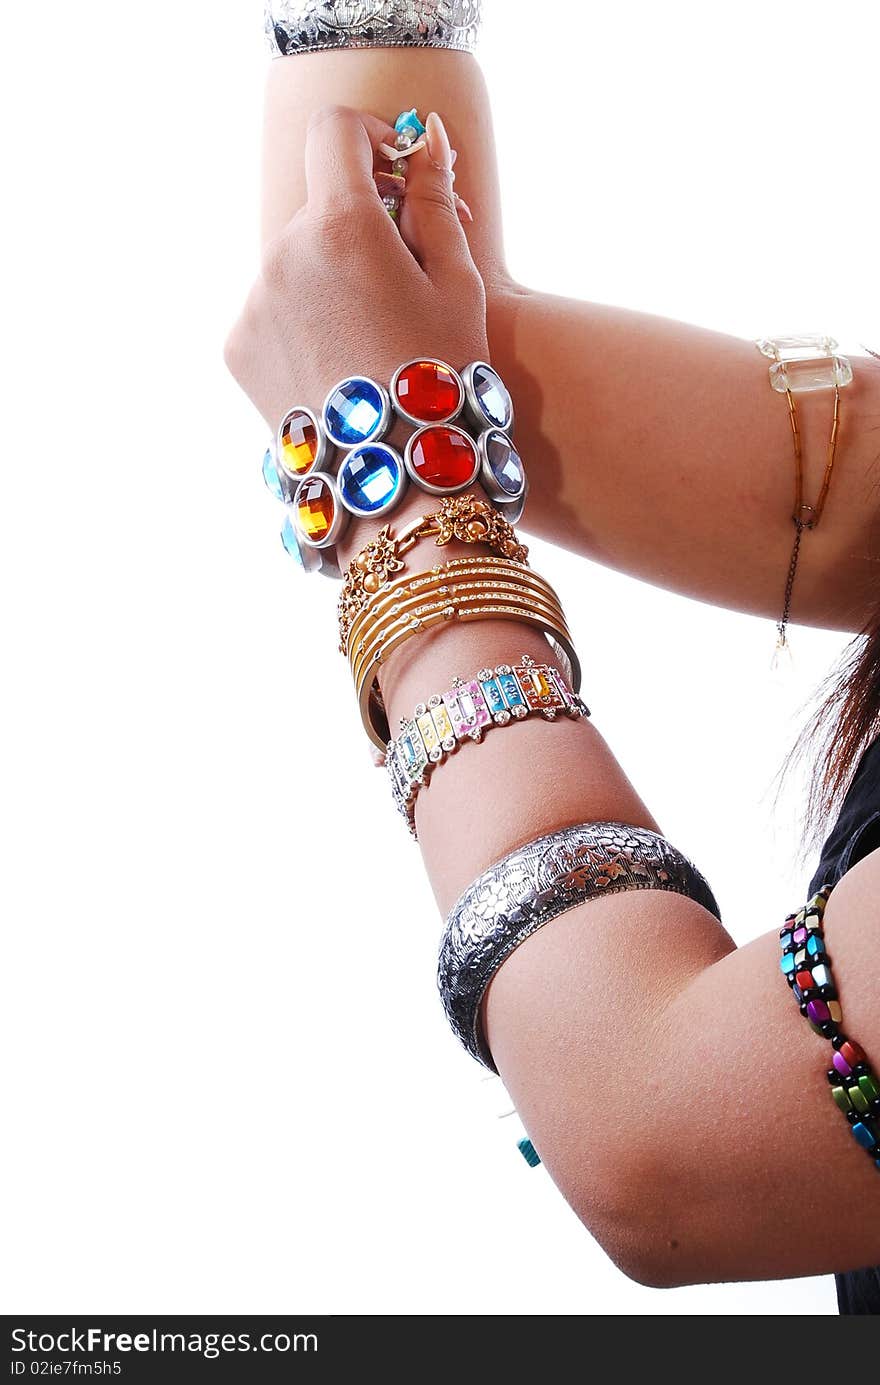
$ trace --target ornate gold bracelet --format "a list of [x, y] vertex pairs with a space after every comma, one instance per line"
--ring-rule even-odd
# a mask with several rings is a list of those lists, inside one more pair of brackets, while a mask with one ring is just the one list
[[387, 524], [351, 562], [345, 576], [338, 604], [340, 652], [346, 653], [351, 626], [358, 613], [396, 573], [404, 569], [403, 556], [423, 538], [434, 537], [437, 546], [445, 546], [454, 539], [461, 542], [485, 544], [493, 553], [523, 564], [527, 562], [528, 548], [521, 543], [509, 522], [487, 501], [472, 495], [444, 497], [437, 512], [416, 518], [395, 537]]

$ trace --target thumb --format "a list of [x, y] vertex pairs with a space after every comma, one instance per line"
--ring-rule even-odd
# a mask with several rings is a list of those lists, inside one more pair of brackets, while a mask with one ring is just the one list
[[426, 119], [426, 144], [407, 160], [406, 191], [400, 218], [400, 231], [404, 241], [430, 278], [441, 277], [450, 270], [470, 262], [470, 250], [459, 216], [453, 190], [453, 156], [447, 132], [439, 115], [432, 111]]

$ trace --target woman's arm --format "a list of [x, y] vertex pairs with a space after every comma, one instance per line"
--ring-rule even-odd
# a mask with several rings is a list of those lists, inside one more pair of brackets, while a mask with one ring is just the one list
[[[779, 971], [774, 933], [738, 951], [717, 920], [692, 900], [645, 890], [613, 896], [572, 910], [530, 938], [500, 969], [488, 993], [484, 1019], [494, 1057], [546, 1164], [573, 1207], [623, 1269], [648, 1283], [669, 1284], [707, 1278], [781, 1276], [854, 1267], [880, 1258], [880, 1218], [860, 1213], [877, 1199], [876, 1173], [854, 1143], [826, 1091], [826, 1051], [798, 1016]], [[339, 378], [354, 362], [384, 372], [419, 348], [471, 358], [485, 348], [480, 285], [452, 206], [441, 141], [414, 156], [409, 210], [422, 247], [423, 267], [416, 266], [383, 210], [372, 182], [372, 151], [383, 132], [353, 113], [332, 108], [311, 124], [307, 138], [308, 202], [274, 244], [229, 348], [230, 365], [269, 419], [292, 389], [303, 402], [317, 404], [329, 379]], [[587, 722], [530, 720], [462, 750], [435, 774], [416, 804], [421, 847], [440, 908], [445, 912], [474, 877], [515, 846], [574, 822], [616, 820], [652, 828], [653, 821], [596, 729]], [[507, 622], [452, 623], [410, 642], [380, 672], [392, 726], [456, 673], [547, 653], [540, 636]], [[841, 884], [827, 911], [827, 932], [850, 1029], [875, 1055], [880, 1047], [880, 1014], [872, 1003], [878, 981], [876, 949], [871, 946], [880, 864], [876, 854]], [[355, 528], [343, 548], [344, 559], [370, 536], [366, 521]]]
[[[456, 187], [475, 214], [466, 230], [472, 254], [486, 285], [489, 341], [493, 361], [511, 385], [517, 402], [517, 441], [529, 466], [531, 489], [526, 522], [530, 531], [628, 573], [684, 594], [778, 619], [794, 533], [792, 522], [794, 462], [786, 402], [768, 386], [767, 363], [751, 343], [659, 318], [542, 294], [513, 283], [504, 262], [499, 187], [488, 95], [478, 64], [469, 53], [401, 48], [312, 54], [275, 61], [269, 70], [264, 149], [264, 237], [271, 241], [304, 200], [302, 149], [309, 112], [337, 99], [387, 120], [410, 106], [441, 111], [458, 155]], [[860, 628], [875, 598], [879, 528], [875, 501], [880, 440], [880, 362], [858, 358], [854, 383], [843, 392], [840, 454], [825, 517], [803, 544], [793, 611], [795, 621], [848, 629]], [[830, 396], [823, 393], [800, 398], [807, 499], [820, 485], [830, 424]]]

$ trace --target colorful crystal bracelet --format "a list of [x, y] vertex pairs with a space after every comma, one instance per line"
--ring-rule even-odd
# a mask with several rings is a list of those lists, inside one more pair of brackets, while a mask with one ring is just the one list
[[481, 669], [473, 679], [453, 678], [451, 688], [418, 704], [410, 720], [402, 719], [400, 734], [386, 745], [386, 762], [395, 803], [406, 820], [412, 836], [416, 839], [415, 800], [435, 767], [456, 751], [464, 740], [479, 742], [486, 730], [525, 719], [531, 714], [538, 714], [551, 721], [561, 714], [576, 718], [589, 718], [589, 711], [582, 699], [571, 691], [561, 673], [553, 665], [538, 664], [525, 654], [518, 664]]
[[833, 886], [826, 885], [797, 913], [789, 916], [780, 934], [782, 950], [781, 969], [803, 1014], [817, 1034], [830, 1040], [834, 1051], [827, 1074], [833, 1099], [848, 1121], [853, 1136], [880, 1169], [880, 1083], [861, 1048], [842, 1032], [842, 1011], [824, 938], [823, 923], [825, 908]]

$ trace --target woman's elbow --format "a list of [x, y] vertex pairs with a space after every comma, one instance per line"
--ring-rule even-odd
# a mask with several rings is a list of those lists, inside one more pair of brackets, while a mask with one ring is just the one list
[[706, 1281], [707, 1252], [695, 1229], [694, 1209], [688, 1202], [685, 1179], [653, 1157], [647, 1159], [618, 1157], [597, 1176], [594, 1171], [586, 1178], [558, 1180], [562, 1192], [580, 1220], [621, 1272], [643, 1286], [660, 1290]]

